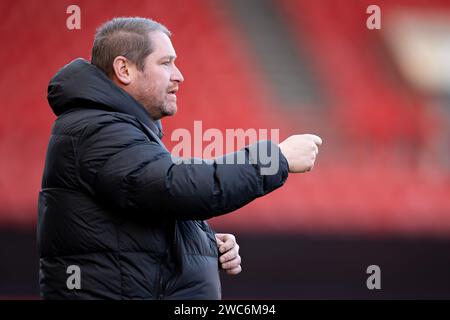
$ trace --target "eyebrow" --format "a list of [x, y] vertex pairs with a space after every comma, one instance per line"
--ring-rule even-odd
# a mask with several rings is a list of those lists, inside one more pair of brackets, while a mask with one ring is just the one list
[[168, 56], [164, 56], [160, 58], [160, 60], [164, 60], [169, 59], [170, 61], [174, 61], [177, 57], [176, 55], [166, 55]]

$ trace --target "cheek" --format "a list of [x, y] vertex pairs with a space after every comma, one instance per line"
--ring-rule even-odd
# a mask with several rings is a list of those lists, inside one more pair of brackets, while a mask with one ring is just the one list
[[162, 95], [167, 93], [168, 84], [163, 81], [154, 79], [153, 82], [151, 79], [148, 83], [147, 87], [149, 92], [150, 92], [156, 95]]
[[163, 69], [157, 68], [146, 70], [144, 78], [144, 88], [146, 93], [158, 99], [166, 99], [167, 90], [170, 85], [170, 73]]
[[141, 88], [142, 90], [147, 96], [152, 97], [159, 96], [161, 93], [160, 85], [150, 80], [146, 80]]
[[145, 78], [148, 84], [154, 87], [158, 87], [160, 88], [164, 87], [168, 88], [167, 87], [170, 82], [170, 73], [166, 70], [161, 67], [162, 68], [156, 68], [148, 70], [145, 74]]

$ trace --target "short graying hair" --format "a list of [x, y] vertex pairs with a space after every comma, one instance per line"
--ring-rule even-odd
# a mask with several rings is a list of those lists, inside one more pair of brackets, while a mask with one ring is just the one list
[[143, 70], [146, 57], [153, 52], [152, 44], [148, 35], [152, 32], [159, 31], [170, 37], [171, 33], [165, 26], [157, 22], [147, 18], [135, 17], [119, 17], [106, 22], [97, 29], [92, 50], [92, 56], [91, 63], [99, 68], [103, 71], [111, 78], [113, 74], [113, 61], [118, 56], [124, 56], [137, 66], [138, 70]]

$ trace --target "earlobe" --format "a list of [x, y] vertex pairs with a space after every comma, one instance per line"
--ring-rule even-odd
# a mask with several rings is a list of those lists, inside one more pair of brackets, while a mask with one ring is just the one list
[[118, 56], [114, 59], [113, 64], [113, 70], [114, 74], [118, 81], [124, 85], [128, 85], [131, 83], [130, 64], [127, 58], [126, 58], [122, 56]]

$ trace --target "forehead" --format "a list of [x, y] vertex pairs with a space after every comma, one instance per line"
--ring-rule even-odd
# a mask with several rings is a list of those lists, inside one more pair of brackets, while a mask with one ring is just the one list
[[149, 58], [158, 59], [165, 56], [176, 56], [175, 50], [169, 37], [165, 34], [162, 32], [156, 31], [149, 34], [150, 39], [152, 43], [153, 51], [149, 56]]

